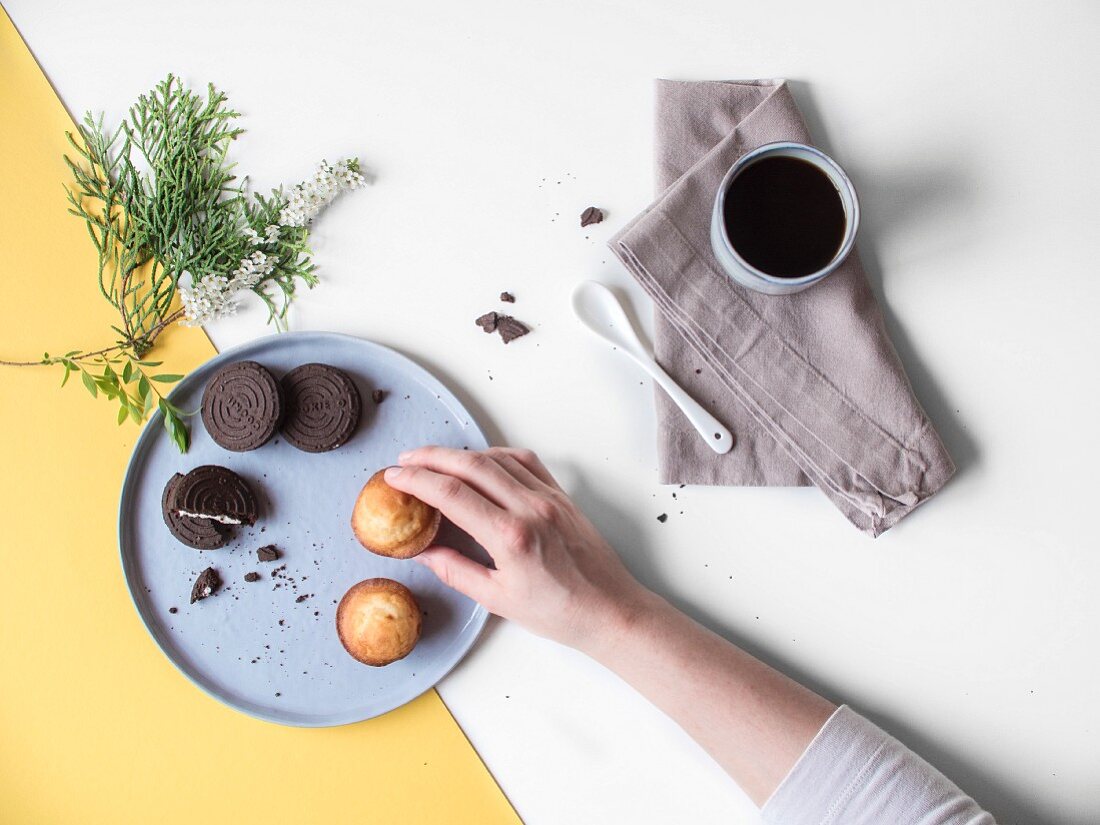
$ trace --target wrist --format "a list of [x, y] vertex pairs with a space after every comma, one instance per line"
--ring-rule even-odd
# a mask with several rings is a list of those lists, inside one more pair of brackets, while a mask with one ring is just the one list
[[653, 615], [668, 605], [661, 597], [638, 584], [630, 592], [618, 594], [610, 598], [590, 616], [589, 629], [574, 647], [602, 664], [609, 665], [613, 653], [622, 652], [629, 642], [644, 633], [644, 628]]

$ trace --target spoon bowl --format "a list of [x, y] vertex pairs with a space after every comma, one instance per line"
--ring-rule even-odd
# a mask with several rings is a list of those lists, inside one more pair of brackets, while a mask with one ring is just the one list
[[572, 296], [572, 307], [579, 320], [594, 333], [623, 351], [655, 380], [677, 405], [714, 453], [725, 454], [732, 449], [734, 442], [732, 433], [679, 386], [657, 363], [644, 346], [621, 304], [612, 292], [604, 285], [594, 281], [585, 281], [578, 285]]

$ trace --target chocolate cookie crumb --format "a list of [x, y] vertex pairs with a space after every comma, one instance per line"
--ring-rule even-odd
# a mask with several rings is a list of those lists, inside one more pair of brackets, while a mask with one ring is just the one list
[[491, 333], [497, 330], [498, 323], [500, 316], [494, 310], [479, 317], [475, 320], [475, 324], [481, 327], [485, 333]]
[[309, 595], [303, 594], [304, 595], [299, 595], [295, 600], [296, 603], [300, 603], [303, 602], [309, 598]]
[[371, 396], [373, 403], [378, 404], [382, 403], [386, 396], [386, 391], [379, 389], [374, 389]]
[[249, 572], [244, 575], [244, 581], [249, 582], [257, 582], [260, 578], [260, 574], [256, 572]]
[[497, 323], [497, 330], [506, 345], [512, 341], [527, 334], [531, 331], [525, 324], [510, 316], [499, 316]]
[[592, 224], [597, 224], [603, 221], [604, 217], [602, 210], [593, 206], [587, 208], [581, 213], [580, 220], [580, 226], [585, 227]]
[[515, 303], [516, 301], [515, 297], [512, 293], [505, 291], [501, 292], [499, 300], [503, 302], [510, 303]]
[[257, 557], [259, 562], [271, 562], [277, 560], [280, 556], [278, 549], [273, 545], [267, 545], [257, 549]]
[[190, 601], [192, 604], [213, 595], [222, 583], [219, 575], [214, 568], [208, 567], [200, 573], [194, 584], [191, 592]]
[[666, 522], [668, 518], [668, 514], [666, 513], [662, 513], [661, 515], [657, 516], [657, 520], [661, 523], [665, 523]]
[[171, 614], [175, 614], [179, 612], [177, 607], [171, 607], [168, 612]]

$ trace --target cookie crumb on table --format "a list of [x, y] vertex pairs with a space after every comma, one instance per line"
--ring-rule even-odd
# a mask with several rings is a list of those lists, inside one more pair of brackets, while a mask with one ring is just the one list
[[580, 226], [585, 227], [594, 224], [598, 224], [604, 220], [604, 214], [602, 210], [597, 207], [590, 206], [581, 213], [580, 220]]

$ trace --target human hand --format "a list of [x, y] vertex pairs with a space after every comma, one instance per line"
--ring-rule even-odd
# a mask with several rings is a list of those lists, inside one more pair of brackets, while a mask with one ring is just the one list
[[513, 620], [535, 633], [583, 650], [632, 617], [649, 593], [628, 572], [612, 548], [566, 494], [532, 451], [494, 447], [482, 452], [428, 446], [401, 454], [398, 467], [386, 470], [385, 482], [430, 504], [480, 543], [493, 559], [495, 570], [479, 564], [450, 547], [433, 546], [416, 557], [445, 583], [480, 603], [493, 613]]

